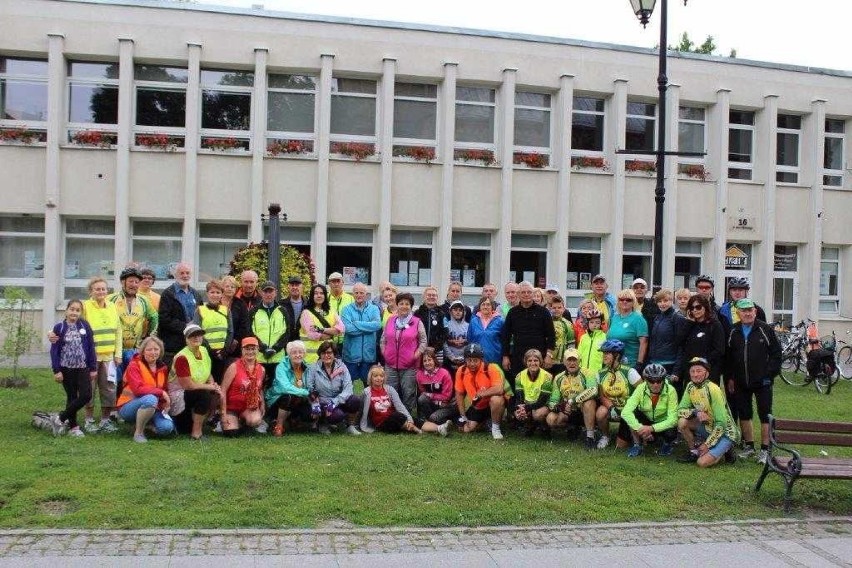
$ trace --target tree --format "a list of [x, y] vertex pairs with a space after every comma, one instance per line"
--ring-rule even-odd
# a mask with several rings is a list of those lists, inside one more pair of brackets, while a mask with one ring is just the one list
[[37, 332], [33, 323], [32, 299], [24, 288], [10, 286], [5, 288], [3, 295], [3, 305], [0, 309], [0, 331], [5, 335], [0, 346], [0, 360], [12, 363], [12, 375], [8, 381], [13, 384], [23, 378], [18, 375], [20, 357], [29, 351], [37, 336]]
[[[313, 285], [316, 281], [315, 274], [315, 266], [311, 258], [294, 247], [281, 243], [279, 250], [279, 282], [282, 288], [281, 293], [286, 294], [285, 284], [291, 276], [299, 276], [305, 284]], [[230, 264], [231, 268], [230, 275], [237, 277], [245, 270], [253, 270], [258, 274], [260, 283], [270, 278], [268, 271], [269, 263], [268, 242], [251, 243], [236, 252]]]
[[[683, 32], [677, 45], [668, 47], [669, 50], [681, 52], [705, 54], [712, 55], [717, 48], [712, 35], [708, 35], [702, 44], [698, 46], [690, 39], [687, 32]], [[736, 49], [731, 49], [729, 57], [734, 58], [736, 57]]]

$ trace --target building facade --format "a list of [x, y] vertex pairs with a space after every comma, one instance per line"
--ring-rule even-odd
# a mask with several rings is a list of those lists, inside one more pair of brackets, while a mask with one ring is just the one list
[[[443, 290], [450, 280], [462, 280], [466, 296], [477, 296], [485, 282], [527, 281], [557, 284], [574, 307], [596, 273], [606, 274], [612, 289], [628, 286], [635, 276], [650, 280], [653, 242], [655, 166], [651, 155], [622, 153], [656, 148], [656, 51], [548, 38], [136, 0], [5, 0], [0, 7], [0, 201], [0, 286], [24, 286], [37, 298], [47, 326], [70, 298], [84, 296], [87, 279], [137, 260], [154, 268], [164, 286], [176, 261], [190, 261], [200, 281], [224, 273], [235, 248], [265, 238], [262, 216], [270, 202], [280, 203], [287, 216], [281, 237], [313, 256], [319, 277], [340, 270], [348, 283], [390, 281], [416, 294], [431, 282]], [[670, 57], [666, 148], [705, 155], [667, 159], [663, 285], [690, 288], [699, 274], [714, 275], [720, 297], [726, 277], [745, 276], [752, 282], [751, 294], [772, 319], [790, 323], [809, 316], [841, 331], [849, 327], [852, 303], [841, 294], [852, 285], [852, 180], [846, 132], [852, 130], [852, 73], [685, 54]]]

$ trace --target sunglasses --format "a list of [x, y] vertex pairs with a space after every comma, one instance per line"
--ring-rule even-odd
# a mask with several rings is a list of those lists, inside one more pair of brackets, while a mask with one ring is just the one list
[[694, 306], [690, 306], [686, 309], [693, 311], [698, 310], [703, 310], [704, 308], [704, 306], [698, 305], [692, 305]]
[[633, 302], [633, 300], [629, 298], [619, 298], [618, 302]]
[[702, 286], [700, 285], [696, 287], [701, 290], [708, 290], [712, 289], [712, 286], [706, 285]]
[[652, 378], [648, 378], [644, 380], [650, 384], [658, 384], [663, 382], [665, 380], [661, 378], [660, 379]]

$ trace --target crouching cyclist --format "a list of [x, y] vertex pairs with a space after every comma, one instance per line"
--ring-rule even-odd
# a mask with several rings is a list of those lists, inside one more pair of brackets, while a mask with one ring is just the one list
[[[596, 411], [596, 417], [597, 425], [601, 432], [601, 436], [597, 443], [597, 449], [605, 449], [609, 443], [609, 421], [620, 421], [621, 412], [635, 385], [641, 381], [641, 377], [635, 368], [622, 364], [625, 346], [621, 340], [609, 339], [602, 344], [599, 349], [603, 354], [603, 366], [598, 376], [598, 405]], [[630, 435], [626, 439], [619, 438], [618, 447], [628, 447]]]
[[568, 348], [565, 353], [563, 362], [566, 370], [556, 376], [548, 406], [550, 411], [547, 417], [547, 423], [550, 428], [569, 425], [585, 428], [585, 447], [592, 450], [595, 446], [595, 412], [597, 405], [596, 398], [598, 389], [596, 380], [585, 376], [580, 369], [578, 349]]
[[709, 379], [710, 366], [707, 359], [696, 357], [688, 361], [690, 381], [678, 406], [678, 429], [690, 450], [688, 454], [679, 460], [686, 463], [697, 462], [698, 466], [704, 468], [711, 467], [724, 458], [730, 463], [736, 460], [736, 455], [733, 450], [735, 444], [739, 441], [740, 433], [727, 405], [725, 397], [718, 385]]
[[633, 445], [627, 452], [627, 457], [634, 458], [642, 454], [646, 445], [657, 440], [661, 441], [657, 454], [661, 456], [670, 456], [673, 450], [673, 444], [677, 434], [676, 427], [678, 423], [678, 403], [676, 390], [666, 379], [667, 372], [662, 364], [649, 364], [642, 372], [644, 382], [638, 385], [627, 401], [621, 413], [621, 421], [619, 429], [619, 438], [632, 437]]

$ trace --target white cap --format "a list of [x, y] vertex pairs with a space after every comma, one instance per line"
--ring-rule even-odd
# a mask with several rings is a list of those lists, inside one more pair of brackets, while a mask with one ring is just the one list
[[647, 288], [647, 283], [644, 279], [640, 278], [636, 278], [632, 283], [631, 287], [638, 285], [636, 284], [641, 284]]

